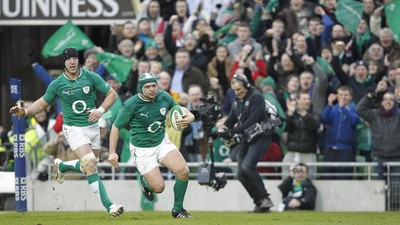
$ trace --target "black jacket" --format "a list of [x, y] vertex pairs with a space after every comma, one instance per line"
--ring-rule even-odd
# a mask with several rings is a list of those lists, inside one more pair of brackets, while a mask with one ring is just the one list
[[292, 116], [286, 115], [286, 120], [287, 124], [286, 129], [288, 132], [287, 149], [292, 152], [309, 153], [316, 153], [317, 131], [321, 123], [320, 118], [317, 114], [310, 112], [305, 116], [303, 117], [296, 111]]
[[[264, 97], [262, 95], [255, 87], [250, 87], [246, 95], [243, 100], [235, 99], [233, 104], [229, 115], [227, 120], [226, 120], [225, 124], [229, 129], [233, 129], [234, 133], [242, 134], [246, 129], [255, 124], [261, 122], [266, 121], [268, 116], [266, 112], [265, 103]], [[238, 122], [238, 125], [234, 128], [232, 127]], [[248, 104], [247, 108], [244, 106]]]
[[[304, 183], [302, 187], [302, 194], [300, 198], [295, 198], [298, 199], [301, 203], [299, 209], [314, 210], [315, 206], [317, 191], [316, 187], [313, 185], [312, 181], [308, 178], [307, 178]], [[293, 186], [294, 178], [290, 177], [287, 177], [278, 187], [282, 193], [283, 197], [284, 198], [285, 198], [291, 193], [293, 193]]]

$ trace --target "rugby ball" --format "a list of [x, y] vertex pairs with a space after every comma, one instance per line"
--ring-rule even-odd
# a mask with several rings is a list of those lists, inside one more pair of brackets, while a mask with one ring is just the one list
[[178, 131], [182, 131], [183, 129], [182, 127], [177, 124], [177, 120], [182, 119], [182, 117], [184, 114], [184, 112], [181, 106], [177, 105], [173, 107], [172, 107], [170, 111], [169, 117], [171, 125], [174, 129]]

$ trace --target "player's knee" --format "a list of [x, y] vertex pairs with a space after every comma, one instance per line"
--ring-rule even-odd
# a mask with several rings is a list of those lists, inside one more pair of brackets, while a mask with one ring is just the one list
[[160, 182], [156, 184], [151, 187], [153, 191], [153, 192], [158, 193], [162, 193], [164, 191], [165, 187], [165, 183], [164, 182]]
[[97, 160], [95, 159], [88, 161], [86, 165], [85, 166], [85, 170], [87, 173], [88, 174], [92, 174], [97, 172]]
[[181, 180], [188, 180], [190, 171], [189, 170], [188, 165], [187, 167], [186, 165], [182, 167], [176, 171], [176, 176]]
[[92, 153], [90, 153], [86, 155], [80, 160], [81, 162], [81, 167], [83, 168], [84, 172], [85, 173], [89, 175], [97, 172], [97, 160], [96, 156]]

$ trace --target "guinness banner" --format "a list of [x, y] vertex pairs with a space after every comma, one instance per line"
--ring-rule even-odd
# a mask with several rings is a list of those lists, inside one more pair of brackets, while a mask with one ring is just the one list
[[128, 20], [135, 19], [137, 14], [140, 12], [140, 5], [139, 0], [0, 0], [0, 25], [4, 26], [21, 25], [63, 25], [68, 20], [72, 20], [75, 25], [108, 25], [114, 22], [118, 23], [122, 23]]

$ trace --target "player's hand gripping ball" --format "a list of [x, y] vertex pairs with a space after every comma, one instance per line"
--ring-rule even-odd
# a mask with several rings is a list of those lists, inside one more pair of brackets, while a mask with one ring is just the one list
[[170, 122], [173, 128], [178, 131], [182, 131], [184, 128], [180, 126], [177, 122], [179, 120], [183, 118], [184, 112], [181, 106], [177, 105], [171, 108], [169, 116]]

